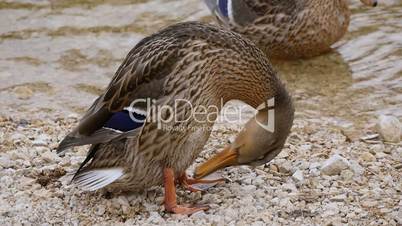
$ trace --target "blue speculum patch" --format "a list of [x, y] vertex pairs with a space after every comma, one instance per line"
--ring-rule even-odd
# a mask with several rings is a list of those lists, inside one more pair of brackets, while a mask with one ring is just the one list
[[230, 0], [218, 0], [218, 5], [220, 12], [222, 15], [223, 16], [227, 17], [229, 16], [228, 9], [228, 1]]
[[123, 111], [114, 113], [110, 119], [105, 123], [104, 127], [113, 129], [125, 132], [141, 127], [144, 123], [146, 118], [144, 115], [133, 112], [132, 113], [133, 118], [131, 117], [130, 116], [130, 112], [126, 110]]

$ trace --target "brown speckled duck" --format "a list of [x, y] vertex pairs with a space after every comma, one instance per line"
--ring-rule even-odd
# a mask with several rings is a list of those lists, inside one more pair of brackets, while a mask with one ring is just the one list
[[[258, 109], [256, 117], [251, 119], [230, 153], [230, 160], [225, 166], [243, 164], [261, 164], [267, 162], [280, 152], [292, 126], [294, 110], [288, 93], [264, 55], [254, 44], [235, 33], [217, 27], [196, 22], [187, 22], [171, 26], [140, 41], [129, 53], [106, 89], [91, 106], [76, 128], [59, 144], [58, 153], [63, 154], [73, 146], [91, 144], [87, 157], [75, 174], [73, 181], [81, 188], [92, 191], [105, 187], [112, 189], [136, 191], [163, 184], [165, 188], [165, 210], [181, 214], [190, 214], [208, 207], [202, 206], [177, 205], [176, 200], [175, 183], [178, 181], [190, 188], [193, 183], [212, 183], [217, 181], [187, 178], [185, 171], [201, 152], [210, 135], [217, 114], [209, 114], [214, 108], [197, 111], [197, 121], [193, 118], [188, 104], [177, 104], [177, 100], [187, 100], [194, 109], [198, 106], [218, 106], [232, 99], [240, 100]], [[269, 111], [266, 99], [275, 98], [275, 118], [268, 119]], [[265, 130], [262, 125], [270, 120], [274, 122], [275, 132]], [[152, 99], [152, 111], [145, 103], [144, 99]], [[221, 168], [223, 164], [210, 164], [209, 169]], [[175, 112], [165, 110], [166, 106], [175, 108]]]
[[[341, 39], [346, 32], [350, 21], [350, 12], [348, 6], [348, 0], [205, 0], [207, 5], [218, 19], [220, 23], [232, 30], [245, 36], [253, 40], [270, 58], [285, 59], [292, 59], [313, 57], [329, 51], [334, 43]], [[365, 5], [377, 6], [377, 0], [361, 0]]]

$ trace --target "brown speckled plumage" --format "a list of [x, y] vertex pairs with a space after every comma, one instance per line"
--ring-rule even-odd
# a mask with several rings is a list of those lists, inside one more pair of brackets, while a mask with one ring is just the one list
[[[112, 112], [119, 112], [132, 101], [138, 98], [153, 98], [157, 100], [157, 105], [166, 105], [173, 106], [176, 99], [186, 99], [191, 101], [194, 106], [202, 105], [207, 106], [213, 105], [220, 106], [221, 97], [224, 102], [237, 99], [256, 107], [269, 98], [276, 97], [282, 101], [278, 103], [289, 122], [279, 125], [278, 131], [283, 124], [285, 139], [293, 119], [293, 109], [289, 96], [264, 55], [253, 43], [232, 32], [210, 25], [206, 25], [196, 22], [189, 22], [171, 26], [140, 41], [129, 53], [105, 91], [94, 103], [75, 130], [69, 134], [60, 146], [59, 152], [69, 147], [83, 144], [75, 141], [84, 140], [98, 133]], [[178, 175], [186, 170], [199, 154], [209, 137], [213, 123], [197, 123], [194, 119], [181, 123], [169, 123], [162, 126], [176, 126], [188, 129], [173, 131], [158, 128], [156, 123], [148, 122], [135, 132], [110, 139], [104, 137], [93, 142], [86, 161], [78, 172], [77, 177], [89, 170], [120, 167], [124, 169], [124, 174], [109, 186], [125, 190], [138, 190], [161, 184], [163, 180], [163, 168], [172, 168]], [[185, 119], [189, 113], [188, 105], [178, 107], [178, 118]], [[167, 117], [162, 111], [162, 117]], [[206, 114], [199, 116], [205, 118]]]
[[[347, 0], [232, 0], [233, 8], [232, 18], [229, 17], [219, 16], [219, 9], [217, 9], [216, 0], [205, 0], [211, 9], [218, 17], [221, 23], [232, 30], [249, 38], [255, 42], [269, 57], [283, 59], [291, 59], [312, 57], [326, 52], [330, 50], [331, 45], [341, 39], [346, 32], [350, 21], [350, 12], [348, 8]], [[243, 4], [241, 7], [236, 4]]]

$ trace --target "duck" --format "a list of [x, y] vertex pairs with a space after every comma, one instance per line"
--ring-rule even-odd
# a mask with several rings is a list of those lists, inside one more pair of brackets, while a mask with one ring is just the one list
[[[219, 24], [252, 40], [268, 55], [270, 59], [287, 60], [293, 60], [303, 58], [309, 58], [323, 54], [331, 50], [331, 45], [340, 40], [346, 34], [350, 21], [350, 11], [348, 5], [348, 0], [288, 0], [284, 1], [280, 0], [204, 0], [206, 4], [216, 18]], [[374, 7], [378, 5], [377, 0], [361, 0], [362, 3]]]
[[[244, 141], [238, 141], [236, 145], [248, 147], [231, 154], [237, 156], [233, 164], [262, 164], [268, 161], [281, 150], [293, 124], [294, 109], [290, 95], [263, 52], [250, 41], [231, 31], [212, 25], [196, 22], [185, 22], [172, 25], [143, 39], [130, 51], [104, 91], [93, 103], [74, 129], [62, 140], [57, 149], [59, 156], [65, 156], [68, 150], [75, 146], [90, 145], [86, 158], [75, 173], [72, 182], [85, 191], [93, 191], [104, 188], [113, 191], [140, 191], [156, 186], [164, 185], [164, 203], [165, 211], [178, 214], [191, 214], [195, 212], [208, 209], [207, 205], [177, 204], [176, 185], [180, 184], [191, 191], [194, 184], [206, 184], [216, 183], [221, 179], [192, 178], [186, 174], [186, 170], [200, 154], [210, 135], [212, 127], [218, 116], [217, 112], [230, 100], [239, 100], [258, 110], [247, 128], [241, 133]], [[272, 99], [275, 106], [272, 111]]]

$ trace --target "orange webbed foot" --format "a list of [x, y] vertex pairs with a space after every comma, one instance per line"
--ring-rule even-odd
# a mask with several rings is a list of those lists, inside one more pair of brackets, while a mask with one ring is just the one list
[[165, 206], [166, 211], [171, 212], [177, 214], [184, 214], [189, 215], [199, 211], [201, 211], [209, 209], [209, 206], [205, 205], [178, 205], [177, 203], [176, 194], [175, 183], [174, 170], [171, 168], [165, 168], [163, 172], [164, 176], [165, 198], [164, 204]]
[[182, 174], [179, 178], [179, 182], [187, 189], [192, 192], [204, 191], [211, 187], [215, 186], [216, 185], [225, 181], [225, 179], [224, 178], [212, 179], [199, 179], [189, 178], [186, 173], [182, 173]]
[[209, 209], [209, 206], [205, 205], [176, 205], [172, 207], [167, 207], [166, 210], [173, 213], [177, 214], [181, 214], [190, 215], [197, 212], [207, 210]]

